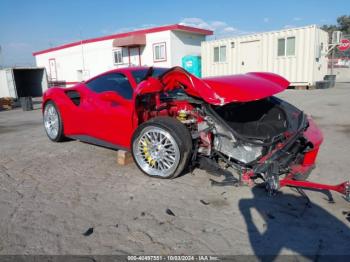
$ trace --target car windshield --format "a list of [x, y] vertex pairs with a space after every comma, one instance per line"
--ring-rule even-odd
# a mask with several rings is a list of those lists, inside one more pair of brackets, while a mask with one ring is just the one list
[[[145, 78], [147, 73], [148, 73], [149, 69], [150, 68], [144, 68], [146, 69], [135, 70], [131, 72], [131, 73], [135, 80], [138, 85], [144, 78]], [[167, 68], [153, 68], [152, 77], [157, 77], [159, 76], [168, 70], [170, 70]]]

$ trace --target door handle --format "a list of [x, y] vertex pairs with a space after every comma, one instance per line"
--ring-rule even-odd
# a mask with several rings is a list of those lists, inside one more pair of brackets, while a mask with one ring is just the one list
[[244, 66], [244, 61], [243, 62], [242, 60], [241, 65]]

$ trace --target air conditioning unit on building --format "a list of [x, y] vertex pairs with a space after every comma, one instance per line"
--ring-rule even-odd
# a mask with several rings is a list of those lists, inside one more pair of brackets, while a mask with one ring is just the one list
[[332, 34], [332, 44], [339, 44], [342, 38], [342, 32], [340, 31], [334, 31]]

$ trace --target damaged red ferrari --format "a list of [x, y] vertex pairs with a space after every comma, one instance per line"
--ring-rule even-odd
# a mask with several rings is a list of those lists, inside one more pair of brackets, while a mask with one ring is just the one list
[[288, 186], [332, 190], [342, 193], [349, 199], [349, 183], [345, 182], [338, 185], [327, 185], [306, 181], [313, 168], [323, 137], [313, 120], [297, 108], [273, 95], [284, 91], [290, 83], [282, 77], [271, 73], [249, 73], [242, 75], [225, 76], [199, 79], [178, 66], [170, 69], [160, 68], [135, 67], [112, 70], [70, 88], [51, 88], [45, 92], [43, 102], [43, 116], [46, 133], [52, 141], [61, 141], [66, 137], [112, 148], [130, 150], [137, 166], [147, 175], [160, 178], [174, 178], [187, 171], [197, 167], [213, 171], [225, 170], [238, 175], [237, 181], [242, 184], [251, 184], [258, 178], [263, 180], [270, 194], [276, 191], [281, 187]]

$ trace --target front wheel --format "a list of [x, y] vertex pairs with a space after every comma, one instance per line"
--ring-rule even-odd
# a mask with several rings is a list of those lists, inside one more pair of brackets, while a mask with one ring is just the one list
[[168, 117], [156, 117], [144, 123], [137, 128], [132, 139], [132, 154], [136, 164], [144, 173], [152, 177], [163, 178], [174, 178], [181, 174], [187, 166], [192, 150], [192, 139], [189, 130], [182, 123], [175, 119]]
[[63, 128], [63, 124], [60, 113], [56, 106], [54, 102], [50, 101], [45, 104], [43, 116], [43, 120], [46, 133], [50, 140], [54, 141], [55, 142], [59, 142], [64, 140]]

